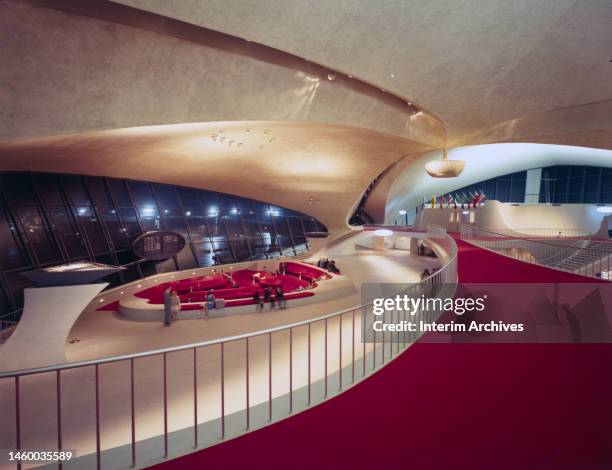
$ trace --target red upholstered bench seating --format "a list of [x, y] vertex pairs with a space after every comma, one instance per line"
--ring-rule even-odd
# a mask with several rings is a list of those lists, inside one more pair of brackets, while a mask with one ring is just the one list
[[[261, 297], [265, 296], [263, 286], [259, 284], [259, 276], [253, 276], [259, 273], [265, 284], [282, 285], [286, 300], [307, 297], [314, 295], [312, 292], [301, 290], [310, 287], [316, 287], [316, 283], [308, 281], [325, 277], [331, 277], [318, 268], [303, 266], [297, 263], [287, 262], [283, 268], [288, 270], [288, 274], [275, 274], [250, 270], [239, 270], [228, 274], [218, 273], [213, 275], [162, 283], [139, 292], [134, 295], [147, 300], [149, 304], [163, 304], [163, 292], [169, 286], [178, 292], [181, 303], [188, 304], [206, 302], [209, 291], [213, 293], [216, 299], [224, 299], [227, 307], [253, 304], [253, 296], [257, 288]], [[203, 308], [201, 304], [182, 305], [181, 310], [195, 310]], [[232, 287], [233, 283], [239, 287]], [[301, 273], [302, 279], [298, 278]]]
[[252, 297], [254, 294], [255, 286], [251, 287], [244, 287], [223, 289], [208, 291], [196, 291], [189, 293], [179, 295], [181, 302], [198, 301], [205, 301], [210, 291], [213, 293], [216, 299], [230, 299], [246, 297]]
[[[303, 291], [299, 292], [285, 294], [285, 300], [294, 300], [299, 298], [303, 298], [307, 297], [314, 296], [314, 293], [309, 291]], [[225, 305], [227, 307], [239, 306], [250, 305], [254, 304], [253, 299], [238, 299], [236, 300], [231, 300], [226, 302]]]
[[169, 283], [166, 283], [166, 286], [169, 285], [179, 293], [184, 293], [199, 290], [218, 289], [231, 287], [231, 282], [227, 277], [221, 274], [218, 274], [210, 276], [205, 276], [194, 279], [182, 280]]
[[305, 265], [293, 262], [284, 262], [280, 264], [279, 271], [289, 274], [308, 280], [317, 280], [321, 278], [330, 279], [332, 276], [325, 271], [319, 268], [312, 266]]

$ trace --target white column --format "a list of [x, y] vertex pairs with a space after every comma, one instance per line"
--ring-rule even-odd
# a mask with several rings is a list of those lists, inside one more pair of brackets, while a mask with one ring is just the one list
[[527, 176], [526, 181], [524, 203], [539, 203], [540, 186], [541, 184], [542, 168], [536, 168], [527, 170]]

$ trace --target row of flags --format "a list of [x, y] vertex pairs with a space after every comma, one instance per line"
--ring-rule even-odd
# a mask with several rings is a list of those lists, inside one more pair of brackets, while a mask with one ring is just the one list
[[[443, 195], [438, 198], [432, 195], [431, 202], [431, 207], [435, 208], [437, 204], [442, 210], [445, 206], [448, 208], [454, 207], [456, 210], [459, 206], [462, 209], [474, 208], [485, 201], [486, 196], [481, 189], [480, 193], [476, 191], [473, 193], [469, 190], [467, 194], [464, 192], [460, 194], [451, 194]], [[426, 203], [425, 199], [423, 199], [422, 207], [424, 207]]]

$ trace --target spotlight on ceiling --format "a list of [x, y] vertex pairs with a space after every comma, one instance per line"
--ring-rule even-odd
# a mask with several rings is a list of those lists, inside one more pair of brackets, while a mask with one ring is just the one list
[[393, 235], [393, 231], [388, 229], [379, 229], [374, 232], [374, 233], [376, 236], [380, 236], [384, 237], [388, 236]]
[[442, 160], [435, 160], [425, 164], [425, 169], [430, 176], [436, 178], [451, 178], [458, 177], [463, 172], [465, 165], [465, 161], [459, 160], [448, 160], [447, 150], [445, 147]]

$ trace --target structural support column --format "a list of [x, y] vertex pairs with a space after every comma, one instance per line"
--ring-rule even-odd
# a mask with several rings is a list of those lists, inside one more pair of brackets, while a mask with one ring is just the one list
[[527, 176], [526, 181], [524, 203], [539, 203], [540, 186], [541, 184], [542, 168], [536, 168], [527, 170]]

